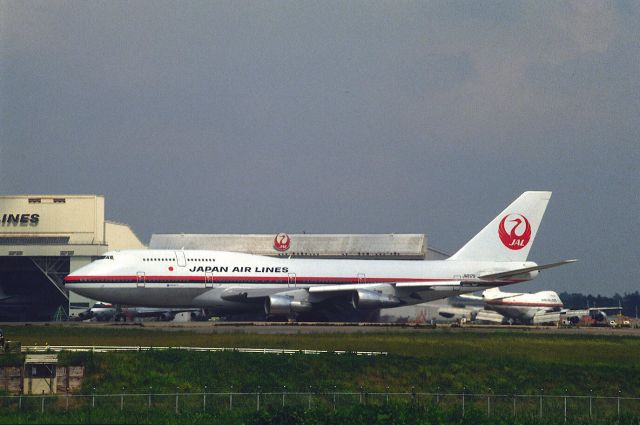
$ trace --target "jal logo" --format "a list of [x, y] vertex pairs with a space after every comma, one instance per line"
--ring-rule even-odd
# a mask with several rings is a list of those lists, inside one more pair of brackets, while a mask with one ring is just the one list
[[528, 244], [531, 237], [531, 227], [527, 218], [520, 214], [506, 214], [500, 222], [498, 232], [501, 241], [506, 247], [512, 250], [518, 250], [524, 248]]
[[279, 251], [284, 251], [288, 250], [290, 246], [291, 240], [288, 234], [284, 233], [278, 233], [274, 239], [274, 248]]

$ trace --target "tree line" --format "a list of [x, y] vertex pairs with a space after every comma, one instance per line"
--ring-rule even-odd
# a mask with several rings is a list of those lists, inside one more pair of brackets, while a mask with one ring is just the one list
[[640, 292], [637, 291], [632, 293], [625, 293], [623, 296], [617, 293], [610, 297], [599, 295], [595, 296], [591, 294], [587, 295], [579, 293], [571, 293], [563, 292], [559, 294], [565, 308], [574, 309], [584, 309], [590, 307], [612, 307], [621, 306], [623, 315], [631, 317], [638, 317], [638, 313], [640, 309]]

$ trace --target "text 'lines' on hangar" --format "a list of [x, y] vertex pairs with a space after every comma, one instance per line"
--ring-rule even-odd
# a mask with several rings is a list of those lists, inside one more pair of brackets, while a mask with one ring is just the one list
[[[22, 321], [62, 319], [86, 310], [94, 301], [69, 292], [64, 287], [63, 280], [66, 275], [109, 251], [146, 248], [128, 225], [111, 221], [105, 219], [105, 198], [100, 195], [0, 195], [0, 320], [18, 320]], [[312, 234], [273, 233], [265, 234], [153, 234], [148, 247], [160, 249], [198, 249], [242, 252], [260, 255], [290, 257], [428, 260], [447, 258], [445, 254], [427, 247], [427, 237], [423, 234]]]

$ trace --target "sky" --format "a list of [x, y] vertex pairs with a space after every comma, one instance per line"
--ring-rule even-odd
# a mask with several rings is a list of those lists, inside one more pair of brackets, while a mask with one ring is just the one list
[[129, 224], [145, 243], [155, 233], [426, 233], [429, 246], [452, 254], [524, 190], [550, 190], [554, 193], [528, 259], [541, 263], [577, 258], [581, 262], [543, 272], [536, 281], [512, 288], [525, 291], [552, 290], [609, 295], [639, 290], [640, 132], [640, 3], [633, 1], [348, 1], [145, 1], [121, 2], [0, 0], [0, 194], [104, 194], [108, 219]]

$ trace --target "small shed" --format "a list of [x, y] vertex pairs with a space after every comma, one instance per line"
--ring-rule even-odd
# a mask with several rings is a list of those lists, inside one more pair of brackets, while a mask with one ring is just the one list
[[46, 394], [55, 394], [57, 391], [57, 376], [56, 372], [58, 359], [56, 354], [28, 354], [25, 359], [23, 380], [24, 378], [23, 394], [27, 395]]

